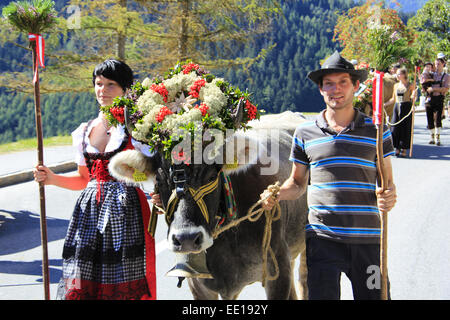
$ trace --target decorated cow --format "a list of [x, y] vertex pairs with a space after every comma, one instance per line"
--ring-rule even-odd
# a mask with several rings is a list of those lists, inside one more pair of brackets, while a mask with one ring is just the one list
[[295, 260], [301, 253], [300, 274], [300, 298], [307, 298], [304, 231], [307, 215], [306, 196], [294, 201], [282, 201], [277, 214], [265, 213], [257, 217], [251, 214], [265, 189], [278, 181], [283, 181], [290, 175], [292, 164], [288, 161], [294, 129], [305, 119], [291, 112], [275, 115], [260, 116], [257, 107], [253, 105], [247, 92], [242, 92], [225, 81], [215, 77], [193, 63], [177, 65], [167, 73], [164, 80], [145, 81], [134, 87], [133, 97], [118, 99], [103, 111], [109, 114], [112, 123], [125, 123], [135, 139], [151, 147], [151, 151], [145, 154], [136, 150], [129, 150], [119, 153], [110, 160], [109, 170], [117, 179], [131, 183], [146, 180], [153, 180], [161, 198], [168, 228], [168, 242], [170, 250], [193, 261], [204, 256], [207, 271], [203, 274], [194, 269], [187, 281], [195, 299], [236, 299], [244, 287], [258, 281], [263, 282], [268, 299], [297, 299], [294, 277]]

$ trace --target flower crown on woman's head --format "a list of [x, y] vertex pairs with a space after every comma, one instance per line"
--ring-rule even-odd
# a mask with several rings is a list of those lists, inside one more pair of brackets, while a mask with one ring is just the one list
[[117, 97], [111, 106], [100, 107], [112, 125], [127, 124], [128, 129], [136, 140], [147, 144], [153, 149], [164, 152], [167, 156], [182, 137], [174, 135], [175, 131], [184, 130], [191, 133], [195, 130], [218, 129], [222, 131], [230, 129], [248, 128], [248, 121], [259, 118], [260, 114], [256, 106], [251, 102], [249, 93], [241, 91], [224, 80], [216, 77], [198, 65], [191, 62], [177, 64], [167, 72], [163, 80], [146, 78], [142, 83], [136, 83], [126, 97]]

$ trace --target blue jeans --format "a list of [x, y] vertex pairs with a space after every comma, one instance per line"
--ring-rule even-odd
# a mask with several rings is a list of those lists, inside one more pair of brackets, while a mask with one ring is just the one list
[[[306, 247], [306, 254], [308, 270], [308, 288], [310, 300], [340, 300], [340, 281], [341, 273], [344, 272], [350, 280], [352, 285], [354, 300], [376, 300], [380, 299], [381, 293], [380, 287], [381, 281], [379, 269], [380, 259], [380, 248], [379, 244], [351, 244], [341, 243], [316, 237], [307, 238]], [[388, 297], [389, 295], [389, 281], [388, 283]]]

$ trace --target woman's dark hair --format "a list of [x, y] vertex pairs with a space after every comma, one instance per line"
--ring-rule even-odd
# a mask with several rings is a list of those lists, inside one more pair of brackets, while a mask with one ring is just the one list
[[124, 91], [129, 88], [130, 88], [133, 83], [133, 72], [129, 66], [124, 62], [112, 59], [108, 59], [101, 63], [96, 66], [93, 72], [93, 83], [95, 87], [95, 80], [97, 76], [102, 76], [109, 79], [117, 82], [121, 86]]

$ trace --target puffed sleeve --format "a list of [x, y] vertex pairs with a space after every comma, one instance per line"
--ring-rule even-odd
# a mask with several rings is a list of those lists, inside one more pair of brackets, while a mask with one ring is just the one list
[[71, 133], [72, 137], [72, 144], [75, 148], [76, 149], [75, 156], [75, 163], [80, 166], [86, 166], [85, 157], [84, 159], [83, 150], [83, 142], [84, 132], [88, 122], [84, 122], [75, 130]]

